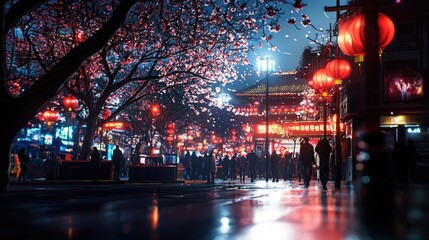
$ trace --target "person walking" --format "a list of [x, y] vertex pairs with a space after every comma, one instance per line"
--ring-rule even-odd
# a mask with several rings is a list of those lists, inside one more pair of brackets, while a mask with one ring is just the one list
[[238, 158], [238, 165], [240, 178], [240, 182], [244, 183], [245, 181], [246, 170], [247, 168], [246, 157], [242, 155]]
[[29, 158], [26, 153], [25, 150], [25, 148], [21, 148], [18, 153], [18, 157], [20, 164], [21, 171], [20, 172], [19, 176], [18, 181], [26, 181], [27, 177], [27, 172], [29, 160]]
[[319, 140], [317, 145], [316, 146], [315, 151], [318, 155], [319, 156], [320, 178], [323, 188], [323, 190], [327, 190], [327, 186], [326, 185], [329, 179], [329, 173], [330, 169], [329, 168], [330, 154], [332, 153], [332, 149], [328, 141], [325, 136], [324, 138]]
[[93, 147], [92, 150], [93, 150], [90, 156], [91, 166], [92, 164], [93, 170], [93, 179], [94, 181], [98, 181], [100, 169], [101, 167], [101, 157], [100, 153], [97, 148], [98, 147]]
[[215, 179], [215, 175], [217, 170], [216, 161], [216, 157], [214, 153], [214, 149], [210, 151], [209, 157], [210, 163], [209, 167], [210, 171], [210, 177], [209, 181], [210, 183], [214, 183]]
[[270, 157], [270, 161], [272, 174], [273, 179], [272, 182], [279, 182], [278, 170], [280, 161], [280, 157], [275, 150], [273, 152]]
[[227, 154], [226, 153], [222, 161], [223, 178], [223, 180], [227, 180], [229, 178], [229, 174], [230, 162], [229, 155]]
[[116, 145], [115, 149], [113, 151], [112, 159], [114, 167], [114, 180], [120, 180], [119, 176], [121, 163], [123, 159], [123, 154], [119, 147], [119, 145]]
[[253, 149], [252, 149], [250, 153], [247, 156], [247, 162], [249, 163], [249, 167], [250, 173], [251, 182], [254, 182], [256, 179], [256, 170], [258, 162], [258, 158], [256, 154]]
[[237, 153], [234, 153], [234, 154], [231, 159], [230, 164], [230, 176], [232, 180], [236, 180], [237, 171], [236, 173], [237, 165]]
[[300, 156], [303, 166], [303, 175], [305, 187], [308, 188], [312, 175], [312, 167], [313, 163], [317, 168], [317, 166], [315, 162], [314, 151], [314, 147], [309, 143], [309, 139], [308, 137], [304, 137], [303, 141], [300, 148]]
[[192, 180], [192, 167], [191, 156], [190, 151], [187, 151], [184, 157], [185, 157], [184, 165], [185, 171], [185, 179]]
[[191, 170], [192, 180], [197, 180], [198, 178], [198, 155], [197, 157], [195, 150], [193, 153], [192, 151], [191, 158]]

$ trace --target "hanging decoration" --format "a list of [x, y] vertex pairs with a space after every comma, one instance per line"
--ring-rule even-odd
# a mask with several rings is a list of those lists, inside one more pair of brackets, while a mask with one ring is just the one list
[[76, 97], [72, 95], [69, 95], [63, 98], [63, 105], [68, 109], [66, 110], [71, 111], [77, 107], [79, 103]]
[[[342, 52], [347, 55], [355, 57], [355, 62], [363, 62], [364, 58], [365, 50], [364, 48], [365, 44], [365, 15], [362, 13], [358, 13], [353, 15], [346, 19], [342, 19], [339, 24], [338, 40], [338, 44]], [[394, 36], [395, 30], [394, 24], [389, 17], [382, 13], [379, 13], [378, 17], [379, 39], [380, 55], [383, 49], [391, 42]]]
[[323, 68], [316, 71], [313, 76], [313, 82], [312, 87], [317, 91], [318, 91], [323, 94], [321, 95], [324, 97], [328, 96], [328, 93], [331, 88], [335, 86], [334, 79], [328, 76], [325, 68]]
[[57, 121], [58, 121], [60, 116], [58, 112], [54, 111], [54, 110], [49, 109], [47, 110], [43, 113], [43, 119], [47, 122], [48, 126], [52, 125], [52, 123], [53, 123]]
[[351, 72], [352, 72], [352, 68], [349, 62], [343, 59], [334, 59], [327, 63], [326, 68], [325, 66], [326, 72], [326, 74], [330, 77], [334, 79], [335, 86], [336, 85], [341, 85], [343, 80], [350, 76]]

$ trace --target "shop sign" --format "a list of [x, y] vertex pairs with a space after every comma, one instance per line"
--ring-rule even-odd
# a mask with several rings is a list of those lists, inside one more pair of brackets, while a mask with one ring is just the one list
[[[323, 122], [319, 121], [311, 121], [307, 122], [293, 122], [281, 124], [275, 124], [269, 125], [269, 138], [282, 138], [290, 136], [306, 136], [319, 135], [323, 135], [324, 131]], [[262, 124], [256, 125], [255, 138], [262, 138], [266, 136], [266, 126]], [[327, 129], [327, 135], [332, 134], [333, 130], [328, 122]]]

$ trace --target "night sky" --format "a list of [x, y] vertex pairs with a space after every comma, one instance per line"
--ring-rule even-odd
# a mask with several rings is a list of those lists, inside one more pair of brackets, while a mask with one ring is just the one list
[[[254, 52], [249, 52], [248, 58], [253, 66], [242, 67], [241, 71], [246, 79], [235, 82], [229, 87], [232, 89], [238, 90], [246, 88], [254, 84], [263, 77], [258, 77], [253, 69], [256, 65], [256, 57], [268, 55], [275, 60], [276, 71], [286, 71], [295, 70], [298, 66], [303, 49], [307, 46], [315, 47], [318, 45], [307, 38], [316, 39], [320, 44], [325, 44], [328, 40], [329, 34], [327, 31], [331, 25], [334, 26], [336, 16], [335, 12], [324, 12], [324, 6], [335, 6], [337, 0], [303, 0], [303, 4], [308, 4], [301, 11], [297, 12], [289, 4], [282, 7], [285, 14], [282, 16], [281, 29], [278, 33], [273, 33], [273, 40], [270, 42], [278, 48], [274, 52], [268, 44], [262, 44], [262, 48], [256, 44]], [[302, 20], [301, 15], [306, 14], [315, 28], [311, 26], [304, 27], [301, 23]], [[296, 26], [288, 24], [288, 20], [293, 17], [296, 19]], [[340, 5], [348, 4], [346, 0], [341, 0]], [[321, 32], [315, 29], [323, 29]]]

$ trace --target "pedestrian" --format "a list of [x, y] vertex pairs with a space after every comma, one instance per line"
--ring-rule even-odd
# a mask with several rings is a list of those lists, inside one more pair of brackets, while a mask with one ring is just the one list
[[419, 154], [416, 148], [414, 141], [411, 139], [409, 139], [408, 142], [408, 155], [407, 153], [409, 160], [410, 176], [410, 180], [412, 180], [412, 182], [415, 178], [415, 171], [417, 163], [418, 160], [420, 155]]
[[198, 176], [198, 155], [197, 157], [195, 150], [193, 153], [192, 151], [191, 158], [191, 170], [192, 180], [197, 180]]
[[20, 172], [18, 180], [21, 181], [26, 181], [27, 177], [27, 172], [29, 160], [29, 158], [26, 153], [25, 150], [25, 148], [21, 148], [18, 153], [18, 157], [20, 164], [21, 171]]
[[325, 136], [324, 138], [319, 140], [317, 145], [316, 146], [315, 151], [318, 155], [319, 156], [320, 178], [323, 188], [323, 190], [327, 190], [327, 186], [326, 185], [329, 179], [329, 170], [330, 172], [329, 166], [330, 156], [332, 152], [332, 149], [328, 141]]
[[312, 166], [313, 164], [317, 167], [315, 160], [314, 153], [314, 147], [309, 143], [309, 139], [308, 137], [304, 137], [302, 144], [301, 142], [300, 152], [300, 156], [303, 166], [303, 175], [305, 187], [308, 188], [312, 175]]
[[243, 155], [241, 155], [238, 159], [238, 166], [239, 170], [240, 182], [244, 183], [245, 181], [245, 177], [246, 173], [247, 165], [246, 157]]
[[236, 172], [237, 168], [237, 162], [238, 158], [237, 157], [237, 153], [234, 153], [234, 154], [231, 159], [230, 162], [230, 176], [232, 180], [236, 180], [237, 170]]
[[191, 156], [190, 151], [187, 151], [185, 155], [185, 160], [184, 164], [185, 172], [185, 179], [193, 180], [192, 179], [192, 169]]
[[222, 162], [223, 176], [223, 180], [227, 180], [229, 176], [229, 172], [230, 162], [229, 156], [230, 155], [226, 154], [225, 155]]
[[252, 149], [250, 153], [247, 156], [247, 162], [249, 163], [249, 167], [250, 173], [251, 182], [254, 182], [256, 179], [256, 170], [258, 162], [258, 158], [256, 154], [253, 149]]
[[209, 183], [214, 183], [215, 177], [215, 175], [217, 171], [216, 161], [216, 157], [214, 153], [214, 149], [212, 149], [209, 154], [210, 165], [209, 166], [210, 172], [210, 176]]
[[120, 180], [120, 178], [119, 178], [121, 162], [123, 161], [123, 154], [119, 147], [119, 145], [116, 145], [115, 149], [113, 151], [112, 159], [114, 167], [114, 180]]
[[90, 156], [91, 166], [92, 164], [93, 170], [93, 179], [94, 181], [98, 181], [100, 169], [101, 167], [101, 157], [100, 153], [97, 148], [97, 147], [94, 146], [92, 149], [93, 150]]
[[272, 182], [278, 182], [279, 180], [278, 171], [280, 160], [280, 156], [276, 153], [278, 152], [274, 151], [273, 152], [270, 157], [270, 161], [272, 174], [272, 178], [273, 178]]

